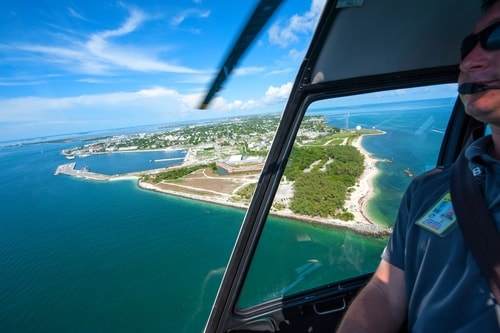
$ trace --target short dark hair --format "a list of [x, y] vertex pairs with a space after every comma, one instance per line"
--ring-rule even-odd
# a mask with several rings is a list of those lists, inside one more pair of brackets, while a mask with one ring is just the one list
[[485, 11], [489, 10], [495, 3], [499, 1], [500, 0], [482, 0], [482, 3], [481, 8]]

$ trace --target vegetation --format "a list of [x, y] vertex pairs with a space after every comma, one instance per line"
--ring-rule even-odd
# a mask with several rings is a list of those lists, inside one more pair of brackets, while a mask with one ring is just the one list
[[201, 169], [210, 168], [215, 171], [217, 168], [214, 162], [209, 165], [205, 164], [201, 164], [193, 166], [185, 167], [170, 169], [166, 171], [154, 174], [144, 175], [142, 178], [143, 181], [151, 182], [155, 183], [159, 183], [164, 180], [173, 180], [181, 178], [194, 172]]
[[354, 216], [350, 213], [343, 211], [346, 197], [349, 188], [355, 185], [357, 178], [363, 173], [363, 156], [355, 147], [343, 145], [333, 146], [294, 147], [284, 173], [287, 178], [294, 181], [294, 195], [290, 207], [293, 212], [306, 215], [326, 217], [331, 216], [350, 221]]
[[235, 194], [239, 195], [242, 198], [246, 200], [250, 200], [255, 190], [257, 184], [255, 183], [251, 183], [239, 189]]

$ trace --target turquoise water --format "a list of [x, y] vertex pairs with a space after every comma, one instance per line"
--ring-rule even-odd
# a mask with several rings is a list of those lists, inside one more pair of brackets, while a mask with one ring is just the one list
[[59, 153], [62, 144], [44, 144], [0, 149], [0, 168], [2, 172], [0, 223], [0, 300], [0, 332], [200, 332], [208, 313], [220, 279], [242, 219], [243, 212], [139, 190], [133, 181], [98, 182], [53, 175], [58, 164], [67, 162]]
[[[76, 143], [45, 143], [20, 146], [0, 147], [0, 296], [0, 332], [200, 332], [208, 315], [244, 214], [241, 210], [196, 202], [142, 190], [131, 180], [104, 182], [82, 180], [63, 175], [53, 176], [57, 165], [70, 162], [59, 153], [63, 149], [73, 147]], [[253, 297], [267, 297], [271, 293], [262, 277], [273, 277], [269, 272], [290, 270], [311, 257], [335, 262], [339, 270], [335, 272], [325, 271], [321, 280], [310, 281], [314, 286], [326, 282], [333, 276], [349, 276], [351, 267], [362, 270], [375, 265], [383, 242], [348, 232], [323, 228], [279, 219], [272, 219], [263, 236], [269, 242], [259, 247], [259, 254], [289, 259], [279, 261], [279, 265], [259, 261], [253, 271], [262, 283], [249, 284], [250, 295], [242, 301], [253, 304]], [[438, 103], [429, 108], [413, 109], [411, 105], [402, 105], [386, 121], [377, 114], [350, 111], [350, 121], [353, 125], [374, 126], [387, 131], [389, 135], [366, 137], [363, 142], [365, 148], [381, 158], [390, 158], [404, 152], [407, 158], [394, 160], [392, 164], [381, 164], [383, 172], [376, 182], [385, 195], [374, 198], [371, 211], [389, 224], [392, 218], [384, 209], [396, 204], [409, 180], [403, 173], [396, 182], [387, 178], [407, 167], [419, 173], [434, 162], [431, 151], [428, 159], [412, 158], [412, 151], [426, 152], [430, 140], [440, 140], [442, 135], [431, 130], [445, 126], [446, 121], [437, 116], [442, 105]], [[406, 142], [401, 138], [409, 131], [418, 132], [423, 120], [433, 116], [436, 120], [432, 126], [423, 130], [422, 139]], [[110, 167], [109, 162], [75, 159], [98, 172], [101, 164]], [[307, 239], [315, 242], [301, 242], [300, 254], [290, 256], [291, 251], [298, 251], [286, 239]], [[122, 154], [131, 165], [144, 157], [137, 154]], [[333, 118], [329, 121], [343, 123], [342, 118]], [[117, 173], [112, 167], [109, 173]]]

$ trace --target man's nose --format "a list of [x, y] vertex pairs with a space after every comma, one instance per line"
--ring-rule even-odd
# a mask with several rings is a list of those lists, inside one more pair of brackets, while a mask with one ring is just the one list
[[460, 70], [465, 71], [473, 70], [474, 69], [483, 67], [487, 65], [488, 59], [488, 51], [484, 50], [481, 46], [479, 41], [466, 56], [461, 60], [460, 65]]

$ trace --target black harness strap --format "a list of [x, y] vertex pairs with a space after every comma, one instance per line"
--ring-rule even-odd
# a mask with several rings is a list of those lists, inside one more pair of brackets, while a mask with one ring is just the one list
[[450, 192], [455, 213], [466, 243], [470, 250], [483, 275], [487, 280], [494, 295], [500, 304], [500, 234], [496, 227], [496, 225], [490, 214], [481, 189], [468, 166], [468, 161], [463, 151], [452, 167], [451, 172]]

